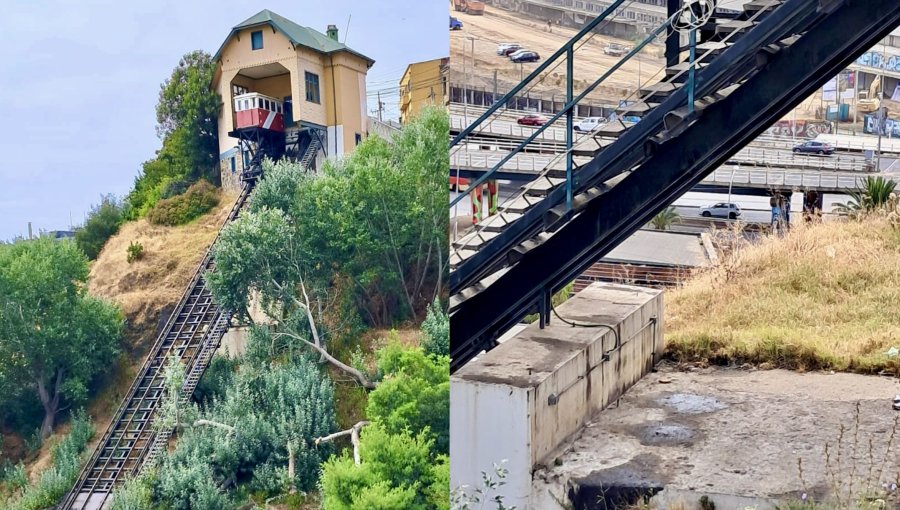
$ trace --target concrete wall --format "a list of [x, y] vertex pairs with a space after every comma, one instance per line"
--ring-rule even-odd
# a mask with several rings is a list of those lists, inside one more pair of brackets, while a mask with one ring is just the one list
[[582, 427], [591, 415], [607, 406], [651, 369], [663, 353], [663, 299], [660, 290], [596, 282], [558, 308], [560, 315], [581, 324], [607, 324], [622, 338], [617, 350], [615, 334], [606, 327], [572, 327], [556, 320], [542, 330], [535, 323], [486, 354], [468, 364], [451, 377], [451, 486], [480, 486], [482, 471], [492, 472], [494, 463], [508, 458], [509, 477], [502, 491], [507, 505], [515, 505], [521, 509], [536, 508], [531, 495], [533, 466], [551, 462], [554, 450]]

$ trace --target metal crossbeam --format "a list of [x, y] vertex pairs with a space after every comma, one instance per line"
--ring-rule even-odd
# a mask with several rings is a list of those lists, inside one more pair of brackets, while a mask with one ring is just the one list
[[[451, 353], [453, 370], [483, 349], [491, 347], [496, 337], [541, 302], [543, 296], [565, 284], [697, 183], [884, 36], [900, 23], [900, 5], [894, 0], [848, 0], [832, 10], [820, 10], [817, 2], [790, 0], [723, 54], [734, 57], [731, 61], [718, 59], [697, 74], [697, 87], [702, 90], [709, 71], [719, 64], [726, 66], [742, 58], [752, 58], [759, 71], [747, 78], [736, 91], [714, 103], [683, 125], [680, 132], [652, 148], [650, 156], [624, 176], [609, 192], [581, 195], [582, 204], [575, 216], [568, 220], [552, 235], [521, 253], [517, 262], [492, 279], [490, 283], [461, 302], [451, 316]], [[802, 37], [786, 48], [761, 55], [757, 46], [746, 46], [738, 54], [732, 51], [768, 23], [779, 23], [779, 17], [788, 13], [806, 21]], [[594, 178], [589, 184], [604, 180], [620, 173], [601, 163], [607, 148], [592, 164]]]
[[[204, 279], [204, 273], [215, 268], [212, 252], [214, 241], [199, 265], [182, 297], [144, 362], [141, 369], [92, 456], [82, 471], [75, 486], [59, 506], [59, 510], [99, 510], [108, 507], [114, 487], [130, 476], [136, 475], [166, 447], [171, 431], [156, 431], [153, 426], [153, 421], [160, 402], [165, 397], [164, 372], [167, 360], [175, 358], [183, 364], [187, 375], [180, 396], [181, 403], [187, 403], [227, 330], [232, 316], [215, 303]], [[237, 218], [254, 188], [255, 180], [249, 180], [225, 220], [225, 225]]]

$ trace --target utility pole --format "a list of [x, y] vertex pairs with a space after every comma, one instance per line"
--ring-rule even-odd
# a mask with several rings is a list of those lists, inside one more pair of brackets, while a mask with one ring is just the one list
[[858, 107], [859, 85], [859, 77], [858, 70], [854, 70], [854, 106], [853, 129], [853, 135], [856, 135], [856, 128], [858, 120]]
[[464, 82], [462, 87], [463, 96], [464, 118], [464, 127], [469, 125], [468, 120], [468, 85], [469, 81], [468, 70], [466, 55], [466, 49], [464, 44], [463, 47], [463, 60]]
[[378, 91], [377, 94], [378, 109], [377, 109], [379, 121], [383, 121], [382, 117], [382, 113], [384, 104], [381, 100], [380, 91]]
[[880, 67], [879, 101], [878, 112], [878, 138], [876, 162], [876, 171], [880, 171], [881, 167], [882, 137], [882, 132], [886, 124], [885, 119], [883, 103], [885, 88], [885, 75], [886, 53], [886, 46], [883, 39], [882, 41], [882, 59]]

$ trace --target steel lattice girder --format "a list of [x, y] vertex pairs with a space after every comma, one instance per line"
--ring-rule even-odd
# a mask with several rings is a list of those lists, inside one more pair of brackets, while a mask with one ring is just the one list
[[[757, 25], [753, 30], [739, 38], [708, 66], [697, 73], [696, 84], [696, 97], [700, 98], [712, 93], [752, 71], [758, 49], [801, 31], [821, 16], [818, 8], [819, 0], [789, 0]], [[663, 130], [663, 122], [666, 114], [686, 104], [688, 91], [681, 87], [594, 159], [580, 168], [575, 176], [574, 190], [578, 193], [637, 165], [645, 158], [645, 142]], [[557, 205], [565, 202], [565, 187], [557, 187], [545, 199], [533, 206], [520, 218], [505, 228], [497, 237], [451, 272], [448, 282], [452, 296], [505, 264], [505, 255], [510, 249], [529, 238], [552, 222], [558, 221], [550, 212]]]
[[451, 354], [454, 370], [483, 348], [489, 348], [494, 339], [510, 325], [520, 320], [544, 292], [559, 288], [630, 235], [812, 93], [900, 24], [900, 4], [895, 0], [848, 0], [837, 5], [791, 46], [766, 57], [763, 69], [726, 98], [713, 104], [677, 137], [659, 146], [653, 156], [615, 186], [613, 190], [589, 201], [582, 211], [542, 244], [525, 253], [519, 261], [489, 286], [463, 302], [451, 316]]

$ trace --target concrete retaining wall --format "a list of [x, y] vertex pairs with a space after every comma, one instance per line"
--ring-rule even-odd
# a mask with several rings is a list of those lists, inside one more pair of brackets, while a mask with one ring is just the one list
[[[604, 324], [611, 327], [573, 327], [554, 317], [550, 325], [541, 330], [535, 323], [486, 354], [472, 361], [451, 377], [451, 487], [480, 487], [482, 471], [492, 473], [494, 464], [504, 461], [509, 474], [501, 491], [506, 505], [516, 505], [519, 509], [537, 508], [531, 499], [532, 473], [534, 466], [554, 461], [549, 456], [559, 445], [581, 428], [591, 415], [607, 406], [651, 369], [663, 352], [663, 298], [660, 290], [596, 282], [559, 307], [558, 313], [571, 323], [591, 325]], [[617, 348], [617, 334], [622, 342]]]

